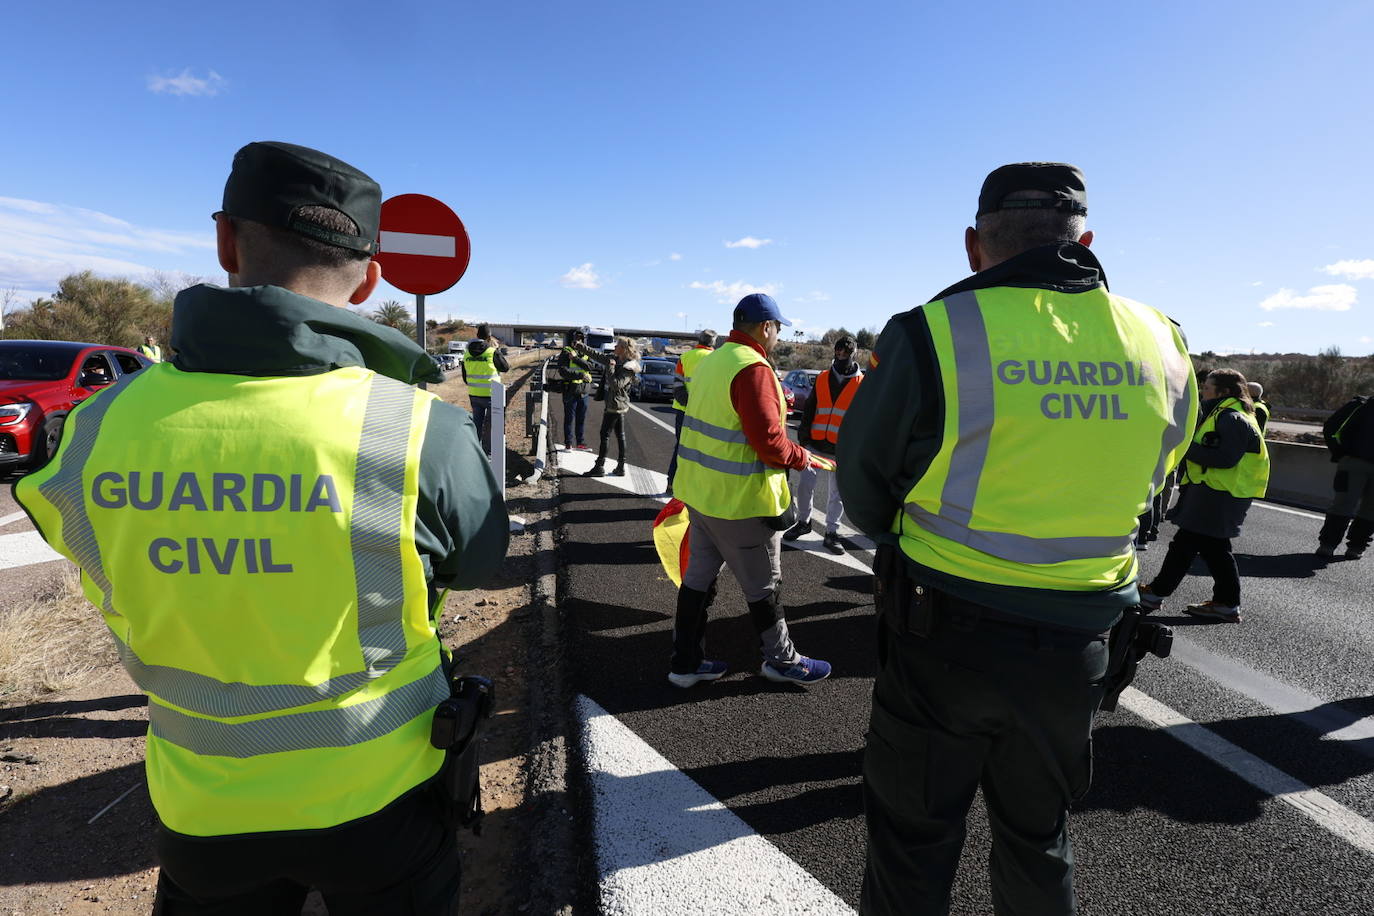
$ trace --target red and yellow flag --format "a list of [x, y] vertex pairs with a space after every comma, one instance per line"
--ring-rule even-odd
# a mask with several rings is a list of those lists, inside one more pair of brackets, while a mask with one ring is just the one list
[[653, 538], [660, 559], [666, 573], [675, 586], [680, 586], [689, 558], [689, 517], [684, 503], [676, 498], [671, 498], [653, 522]]

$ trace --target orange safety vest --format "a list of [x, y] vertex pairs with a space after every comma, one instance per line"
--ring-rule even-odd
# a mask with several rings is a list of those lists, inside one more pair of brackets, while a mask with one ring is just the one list
[[810, 432], [810, 438], [814, 441], [827, 441], [833, 444], [837, 442], [839, 429], [844, 415], [853, 399], [864, 374], [859, 372], [843, 384], [837, 401], [833, 398], [830, 386], [831, 371], [828, 369], [817, 378], [816, 387], [816, 410]]

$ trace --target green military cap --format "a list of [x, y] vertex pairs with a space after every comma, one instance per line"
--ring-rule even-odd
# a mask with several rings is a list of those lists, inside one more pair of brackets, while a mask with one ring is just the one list
[[[235, 154], [230, 175], [225, 186], [222, 209], [225, 214], [296, 232], [327, 244], [371, 254], [376, 254], [382, 192], [377, 182], [353, 166], [314, 149], [281, 142], [265, 141], [247, 144]], [[360, 228], [357, 236], [340, 233], [300, 217], [299, 210], [308, 206], [320, 206], [336, 210], [350, 217]]]
[[[1027, 162], [1004, 165], [994, 170], [986, 177], [979, 196], [977, 216], [1001, 210], [1014, 209], [1053, 209], [1086, 214], [1086, 191], [1083, 173], [1078, 167], [1065, 163]], [[1006, 196], [1019, 191], [1037, 191], [1049, 193], [1051, 198], [1006, 200]]]

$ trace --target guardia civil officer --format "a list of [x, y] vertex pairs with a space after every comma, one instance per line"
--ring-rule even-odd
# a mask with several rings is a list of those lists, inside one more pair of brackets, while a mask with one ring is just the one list
[[945, 914], [963, 841], [966, 813], [981, 783], [993, 836], [990, 869], [993, 905], [997, 913], [1063, 914], [1075, 911], [1066, 807], [1088, 789], [1091, 724], [1103, 692], [1108, 630], [1136, 600], [1135, 522], [1192, 436], [1197, 407], [1196, 383], [1180, 332], [1159, 311], [1110, 293], [1084, 224], [1086, 193], [1080, 170], [1058, 163], [1020, 163], [997, 168], [983, 182], [975, 225], [964, 232], [972, 276], [938, 294], [932, 301], [891, 319], [878, 340], [876, 362], [847, 412], [837, 458], [840, 487], [849, 518], [881, 544], [875, 563], [879, 666], [863, 773], [869, 849], [860, 909], [867, 914]]
[[173, 317], [174, 358], [119, 381], [72, 412], [58, 452], [45, 468], [19, 481], [14, 490], [49, 543], [81, 567], [86, 591], [104, 614], [126, 669], [149, 696], [146, 779], [158, 819], [159, 913], [297, 913], [311, 885], [322, 891], [331, 913], [449, 913], [456, 906], [460, 858], [435, 782], [445, 755], [429, 744], [433, 710], [449, 693], [434, 623], [442, 588], [475, 586], [496, 571], [506, 550], [508, 519], [469, 414], [412, 385], [440, 379], [431, 359], [406, 336], [347, 310], [368, 298], [380, 277], [374, 254], [382, 196], [375, 180], [323, 152], [283, 143], [257, 142], [238, 150], [216, 220], [217, 252], [230, 286], [195, 285], [176, 296]]

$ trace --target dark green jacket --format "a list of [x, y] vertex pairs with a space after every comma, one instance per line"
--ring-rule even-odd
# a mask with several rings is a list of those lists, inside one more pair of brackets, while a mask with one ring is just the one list
[[[343, 309], [273, 286], [227, 289], [200, 284], [180, 292], [175, 301], [171, 342], [177, 352], [171, 362], [178, 370], [253, 376], [299, 376], [319, 374], [350, 365], [365, 367], [408, 384], [443, 380], [431, 357], [404, 334]], [[436, 400], [432, 406], [421, 453], [415, 540], [434, 600], [442, 588], [472, 588], [486, 583], [500, 568], [508, 546], [509, 520], [501, 496], [468, 410]]]
[[[898, 543], [890, 528], [914, 482], [924, 474], [943, 442], [944, 406], [934, 347], [922, 307], [890, 318], [875, 347], [878, 364], [868, 372], [847, 413], [837, 447], [837, 476], [847, 516], [862, 530], [879, 542]], [[1050, 625], [1101, 631], [1113, 625], [1123, 610], [1138, 603], [1135, 581], [1110, 592], [1074, 592], [1005, 586], [967, 580], [924, 567], [906, 558], [915, 578], [927, 585], [1009, 615]], [[936, 301], [962, 291], [1000, 287], [1043, 289], [1072, 294], [1107, 286], [1101, 265], [1086, 247], [1071, 241], [1032, 249], [950, 287], [930, 301]], [[1064, 473], [1071, 473], [1073, 460], [1092, 460], [1090, 456], [1065, 456]]]

